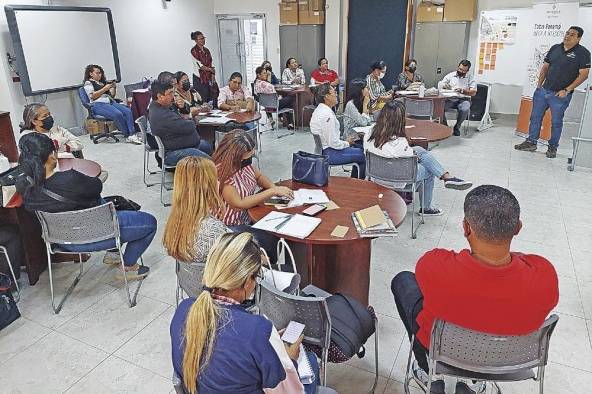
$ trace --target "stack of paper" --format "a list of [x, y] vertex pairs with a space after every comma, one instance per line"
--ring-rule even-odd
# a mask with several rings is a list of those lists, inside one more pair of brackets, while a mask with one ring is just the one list
[[252, 226], [255, 228], [303, 239], [309, 236], [320, 223], [321, 219], [320, 218], [310, 217], [298, 214], [290, 214], [274, 211], [272, 211]]
[[307, 204], [325, 204], [330, 201], [328, 197], [324, 191], [319, 189], [300, 189], [295, 191], [294, 192], [294, 197], [287, 206], [290, 207], [296, 207], [301, 206]]
[[368, 126], [363, 126], [353, 127], [353, 130], [358, 133], [361, 133], [366, 134], [371, 132], [374, 126], [373, 124]]
[[200, 120], [200, 123], [217, 124], [225, 124], [231, 121], [231, 119], [224, 116], [220, 116], [222, 117], [207, 117], [203, 119]]
[[407, 90], [403, 90], [401, 91], [397, 91], [396, 94], [399, 95], [405, 96], [410, 95], [418, 95], [418, 93], [417, 91]]
[[300, 349], [299, 356], [297, 361], [298, 369], [298, 374], [302, 383], [305, 384], [310, 384], [314, 382], [315, 378], [314, 372], [306, 354], [305, 350], [302, 344], [300, 344]]

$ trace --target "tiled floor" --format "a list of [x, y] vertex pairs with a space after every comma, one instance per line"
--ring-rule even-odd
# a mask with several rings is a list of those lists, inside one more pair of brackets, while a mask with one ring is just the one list
[[[169, 393], [172, 389], [168, 323], [174, 311], [175, 274], [173, 260], [164, 254], [160, 241], [169, 209], [160, 206], [157, 186], [146, 188], [142, 182], [142, 148], [134, 145], [104, 143], [95, 145], [86, 141], [85, 156], [100, 162], [110, 174], [103, 195], [120, 194], [135, 200], [159, 219], [159, 233], [145, 256], [145, 263], [151, 266], [151, 274], [142, 286], [137, 306], [129, 310], [121, 284], [114, 279], [115, 269], [103, 266], [99, 253], [92, 257], [85, 276], [58, 316], [51, 311], [47, 273], [42, 275], [37, 285], [29, 288], [22, 279], [22, 301], [18, 304], [24, 317], [0, 333], [0, 393]], [[546, 392], [550, 394], [586, 393], [592, 385], [592, 258], [592, 214], [589, 207], [592, 196], [592, 171], [566, 172], [566, 150], [560, 150], [558, 159], [548, 160], [541, 151], [533, 154], [516, 152], [512, 147], [518, 140], [509, 123], [480, 133], [445, 141], [432, 151], [452, 174], [471, 180], [476, 184], [493, 183], [509, 188], [517, 195], [522, 207], [523, 230], [513, 243], [513, 250], [543, 254], [554, 263], [560, 276], [560, 301], [556, 311], [561, 318], [552, 340], [546, 379]], [[380, 378], [377, 393], [403, 393], [402, 382], [409, 347], [390, 292], [390, 280], [400, 270], [412, 270], [420, 254], [436, 246], [457, 249], [467, 247], [461, 231], [462, 207], [465, 192], [444, 189], [443, 184], [436, 184], [435, 205], [444, 211], [444, 216], [429, 219], [420, 229], [416, 241], [409, 237], [409, 220], [404, 221], [397, 238], [374, 241], [372, 263], [370, 300], [380, 315]], [[299, 131], [295, 135], [279, 140], [267, 133], [263, 138], [263, 150], [260, 154], [262, 170], [274, 180], [290, 177], [291, 152], [300, 149], [312, 149], [312, 137]], [[373, 377], [373, 344], [371, 338], [365, 359], [351, 361], [345, 365], [330, 365], [328, 382], [341, 393], [364, 393], [370, 388]], [[58, 287], [63, 291], [77, 270], [77, 265], [63, 264], [55, 266]], [[504, 385], [505, 393], [536, 393], [538, 388], [534, 382]]]

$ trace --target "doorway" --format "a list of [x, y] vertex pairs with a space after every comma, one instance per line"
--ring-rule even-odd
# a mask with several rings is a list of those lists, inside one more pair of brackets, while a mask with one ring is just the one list
[[237, 71], [241, 73], [243, 77], [243, 85], [250, 89], [251, 84], [256, 80], [255, 68], [261, 65], [263, 61], [267, 59], [267, 52], [265, 22], [265, 14], [247, 14], [245, 15], [217, 15], [219, 46], [221, 61], [221, 76], [220, 84], [225, 85], [232, 73]]

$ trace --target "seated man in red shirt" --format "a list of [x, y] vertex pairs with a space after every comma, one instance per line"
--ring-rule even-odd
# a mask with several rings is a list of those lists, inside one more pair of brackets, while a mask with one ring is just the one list
[[[429, 348], [432, 325], [436, 318], [470, 329], [498, 335], [523, 335], [538, 329], [558, 302], [558, 278], [553, 265], [541, 256], [509, 252], [512, 239], [521, 229], [519, 202], [509, 190], [493, 185], [484, 185], [473, 189], [465, 198], [463, 228], [470, 247], [459, 252], [436, 248], [422, 256], [416, 266], [416, 274], [404, 271], [396, 275], [392, 281], [391, 287], [398, 311], [410, 338], [416, 336], [413, 346], [414, 356], [413, 375], [420, 386], [427, 383], [428, 364], [426, 356]], [[455, 394], [484, 393], [486, 388], [484, 382], [471, 385], [458, 381]], [[436, 380], [431, 387], [431, 393], [444, 393], [444, 380]]]

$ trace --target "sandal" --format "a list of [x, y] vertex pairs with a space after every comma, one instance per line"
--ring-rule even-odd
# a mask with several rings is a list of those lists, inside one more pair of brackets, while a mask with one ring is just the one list
[[[149, 267], [142, 265], [136, 264], [132, 266], [125, 266], [126, 273], [125, 273], [128, 282], [130, 281], [141, 280], [148, 276], [149, 271]], [[115, 277], [120, 280], [124, 280], [124, 274], [120, 267]]]

